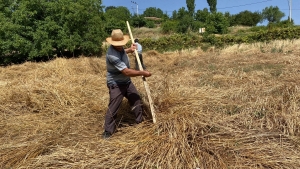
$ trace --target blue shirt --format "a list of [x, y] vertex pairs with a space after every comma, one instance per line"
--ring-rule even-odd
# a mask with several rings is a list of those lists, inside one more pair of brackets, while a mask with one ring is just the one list
[[138, 53], [142, 53], [142, 47], [137, 41], [136, 43], [137, 47], [137, 51]]
[[114, 49], [112, 45], [109, 46], [106, 56], [107, 75], [107, 85], [123, 84], [127, 84], [131, 82], [131, 81], [130, 77], [123, 75], [121, 71], [125, 69], [126, 68], [130, 68], [129, 59], [124, 49], [120, 52]]

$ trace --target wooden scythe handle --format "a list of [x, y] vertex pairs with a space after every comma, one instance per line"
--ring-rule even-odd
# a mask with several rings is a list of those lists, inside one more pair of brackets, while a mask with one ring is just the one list
[[[147, 82], [145, 77], [144, 76], [142, 77], [146, 91], [148, 97], [149, 105], [150, 103], [150, 108], [153, 120], [153, 123], [156, 123], [156, 117], [154, 108], [152, 98], [151, 98], [149, 86]], [[143, 68], [141, 64], [137, 50], [135, 48], [135, 54], [138, 64], [140, 70], [143, 70]], [[132, 43], [133, 44], [134, 44], [134, 40], [132, 34], [130, 26], [128, 21], [126, 21], [130, 36]]]

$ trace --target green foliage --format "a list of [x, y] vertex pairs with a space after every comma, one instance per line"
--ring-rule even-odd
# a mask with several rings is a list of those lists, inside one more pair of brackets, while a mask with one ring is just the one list
[[277, 23], [269, 23], [268, 26], [269, 27], [275, 28], [273, 27], [280, 28], [284, 28], [293, 27], [294, 25], [293, 19], [290, 23], [289, 18], [288, 20], [284, 20]]
[[[105, 20], [105, 24], [103, 24], [104, 29], [105, 33], [104, 35], [105, 37], [110, 35], [113, 29], [119, 29], [123, 30], [127, 28], [126, 23], [127, 20], [130, 20], [131, 16], [130, 12], [126, 7], [120, 6], [118, 7], [112, 7], [104, 14]], [[143, 24], [141, 20], [136, 20], [135, 17], [138, 17], [136, 16], [134, 17], [133, 16], [134, 22], [137, 26], [138, 25], [140, 24], [145, 25], [145, 21]]]
[[105, 12], [106, 12], [112, 9], [116, 9], [116, 7], [114, 6], [109, 6], [105, 8]]
[[186, 0], [187, 8], [188, 8], [188, 12], [190, 17], [193, 17], [195, 12], [195, 0]]
[[42, 0], [38, 1], [34, 0], [29, 0], [25, 1], [5, 1], [0, 8], [5, 9], [0, 11], [0, 35], [1, 55], [0, 62], [3, 64], [8, 64], [12, 62], [19, 63], [28, 60], [47, 60], [67, 52], [73, 55], [77, 52], [85, 54], [97, 54], [101, 52], [101, 48], [99, 47], [104, 39], [103, 35], [104, 35], [102, 26], [102, 9], [100, 0], [83, 0], [76, 2], [72, 0], [60, 0], [54, 1]]
[[174, 20], [178, 17], [178, 14], [176, 10], [175, 9], [172, 13], [171, 19], [175, 19]]
[[184, 7], [183, 7], [179, 9], [176, 16], [178, 17], [174, 18], [173, 19], [179, 20], [183, 19], [187, 14], [188, 16], [188, 11], [186, 11]]
[[146, 27], [151, 28], [155, 28], [156, 27], [154, 22], [152, 21], [146, 21]]
[[190, 29], [191, 29], [193, 21], [193, 18], [192, 17], [188, 15], [184, 15], [182, 19], [180, 21], [179, 19], [179, 24], [178, 24], [176, 29], [177, 33], [185, 33]]
[[163, 15], [165, 15], [161, 9], [160, 8], [150, 7], [148, 8], [146, 8], [143, 14], [144, 17], [153, 17], [162, 18], [166, 17]]
[[220, 12], [215, 12], [217, 13], [211, 13], [207, 18], [205, 24], [206, 22], [206, 31], [207, 33], [220, 34], [224, 34], [228, 32], [229, 23], [226, 17]]
[[269, 22], [276, 23], [280, 22], [280, 20], [286, 15], [282, 12], [281, 12], [277, 6], [273, 7], [274, 6], [269, 6], [271, 7], [267, 7], [262, 10], [262, 13], [263, 19], [268, 21]]
[[265, 31], [269, 29], [265, 26], [254, 26], [256, 27], [251, 27], [249, 30], [252, 32], [254, 32]]
[[223, 35], [225, 36], [216, 37], [215, 35], [209, 34], [205, 34], [203, 37], [203, 42], [219, 47], [222, 47], [226, 45], [238, 44], [245, 43], [264, 42], [268, 42], [274, 40], [299, 39], [300, 37], [300, 28], [294, 27], [285, 28], [268, 30], [263, 27], [262, 26], [260, 30], [254, 30], [257, 31], [249, 34], [246, 34], [243, 36]]
[[234, 18], [233, 23], [230, 25], [238, 25], [251, 26], [255, 26], [260, 22], [262, 21], [262, 14], [259, 12], [253, 12], [246, 10], [244, 11], [243, 11], [235, 15]]
[[216, 9], [217, 4], [217, 0], [207, 0], [207, 2], [210, 8], [210, 12], [215, 13], [213, 12], [217, 12], [217, 7]]
[[109, 36], [111, 33], [113, 29], [119, 29], [123, 30], [127, 28], [126, 22], [124, 21], [119, 20], [114, 18], [110, 18], [108, 19], [107, 19], [104, 27], [105, 35], [105, 37]]
[[206, 22], [207, 19], [210, 14], [207, 8], [202, 9], [204, 10], [197, 10], [197, 11], [194, 18], [196, 21], [205, 22]]
[[147, 22], [144, 17], [139, 16], [135, 15], [131, 18], [132, 24], [132, 26], [135, 27], [144, 27], [147, 23]]
[[235, 16], [237, 15], [232, 15], [228, 12], [225, 12], [224, 15], [224, 17], [228, 20], [230, 28], [231, 26], [235, 26]]
[[191, 30], [195, 32], [198, 32], [199, 30], [199, 28], [204, 28], [205, 26], [205, 24], [201, 22], [197, 21], [193, 21], [191, 25]]
[[169, 33], [176, 32], [177, 24], [178, 26], [178, 21], [173, 21], [169, 20], [161, 24], [161, 28], [162, 32], [166, 34]]
[[109, 10], [105, 13], [105, 17], [106, 19], [110, 19], [112, 18], [117, 19], [123, 21], [125, 21], [131, 18], [131, 14], [129, 10], [126, 7], [120, 6], [119, 7], [113, 8]]

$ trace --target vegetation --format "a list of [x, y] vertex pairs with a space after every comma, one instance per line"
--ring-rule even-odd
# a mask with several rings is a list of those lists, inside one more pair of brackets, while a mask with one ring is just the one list
[[[43, 0], [39, 1], [33, 0], [26, 1], [0, 0], [0, 65], [8, 65], [14, 63], [22, 63], [26, 61], [46, 61], [57, 57], [91, 56], [101, 56], [106, 49], [101, 47], [106, 37], [110, 35], [111, 31], [118, 28], [128, 34], [125, 20], [128, 20], [133, 28], [141, 28], [143, 27], [154, 28], [158, 27], [163, 35], [171, 34], [186, 35], [185, 39], [190, 39], [190, 34], [196, 39], [197, 43], [193, 45], [183, 45], [180, 49], [192, 46], [200, 46], [204, 43], [221, 47], [228, 45], [226, 42], [230, 42], [230, 44], [245, 42], [253, 42], [276, 39], [276, 36], [263, 38], [263, 35], [270, 34], [264, 31], [256, 31], [255, 35], [250, 32], [241, 32], [238, 37], [233, 37], [228, 40], [229, 26], [255, 26], [264, 20], [268, 20], [267, 32], [277, 28], [282, 28], [293, 29], [293, 22], [285, 21], [281, 21], [283, 14], [278, 7], [267, 7], [262, 12], [258, 12], [243, 11], [233, 16], [229, 12], [223, 13], [216, 11], [217, 0], [206, 0], [210, 7], [210, 12], [207, 8], [195, 10], [195, 0], [186, 0], [186, 8], [182, 7], [172, 12], [171, 18], [159, 8], [151, 7], [147, 8], [142, 15], [132, 14], [126, 7], [118, 6], [119, 7], [112, 6], [104, 7], [101, 0], [85, 0], [81, 1], [63, 0], [51, 1]], [[160, 48], [166, 45], [158, 43], [165, 41], [154, 37], [150, 41], [155, 40], [159, 42], [151, 42], [151, 44], [156, 44]], [[196, 35], [200, 28], [205, 28], [206, 33]], [[281, 37], [291, 38], [290, 37], [298, 38], [297, 34], [293, 36], [289, 34]], [[170, 46], [164, 50], [175, 49], [180, 45]], [[175, 44], [181, 44], [180, 39], [174, 39]], [[185, 41], [186, 43], [190, 44], [194, 41], [189, 42]]]
[[100, 47], [99, 49], [99, 44], [101, 44], [104, 38], [104, 34], [102, 24], [102, 19], [103, 15], [101, 5], [101, 1], [97, 0], [85, 0], [79, 1], [65, 0], [51, 1], [43, 0], [39, 1], [33, 0], [24, 1], [0, 0], [0, 53], [0, 63], [5, 64], [13, 62], [20, 63], [27, 60], [47, 60], [56, 56], [72, 54], [72, 56], [76, 55], [76, 51], [86, 55], [96, 55], [102, 52]]
[[217, 7], [216, 9], [217, 4], [217, 0], [207, 0], [207, 2], [210, 8], [210, 12], [215, 13], [213, 12], [217, 12]]
[[195, 11], [195, 0], [186, 0], [187, 7], [188, 9], [188, 13], [191, 18], [193, 18]]
[[[269, 42], [277, 39], [279, 40], [283, 40], [287, 39], [291, 40], [300, 38], [300, 27], [279, 27], [275, 25], [274, 27], [268, 27], [264, 26], [260, 27], [245, 27], [241, 29], [237, 28], [237, 31], [233, 31], [233, 26], [230, 30], [229, 29], [230, 33], [220, 36], [208, 33], [204, 33], [202, 36], [196, 33], [180, 34], [174, 34], [168, 35], [160, 34], [154, 37], [154, 33], [149, 33], [148, 37], [144, 32], [147, 32], [144, 28], [142, 32], [135, 31], [137, 36], [140, 37], [140, 43], [144, 45], [143, 49], [144, 51], [153, 50], [157, 50], [163, 52], [185, 49], [201, 47], [203, 50], [207, 50], [207, 46], [213, 46], [218, 48], [222, 48], [230, 46], [236, 44], [248, 43], [263, 42]], [[166, 33], [170, 33], [177, 23], [173, 21], [168, 21], [162, 25], [162, 29], [166, 31]]]
[[243, 11], [231, 17], [233, 17], [233, 18], [230, 25], [232, 26], [236, 25], [251, 26], [255, 26], [260, 22], [263, 20], [262, 16], [260, 12], [253, 12], [249, 11], [245, 10], [247, 11]]
[[267, 6], [264, 10], [263, 8], [262, 15], [263, 19], [267, 20], [268, 22], [275, 23], [279, 23], [282, 17], [283, 17], [286, 15], [282, 12], [281, 12], [277, 6], [274, 7], [272, 6], [268, 7]]

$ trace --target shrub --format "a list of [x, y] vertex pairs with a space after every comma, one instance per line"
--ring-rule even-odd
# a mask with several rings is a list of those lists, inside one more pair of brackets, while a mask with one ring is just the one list
[[102, 12], [101, 1], [97, 0], [83, 0], [75, 2], [71, 0], [60, 0], [54, 1], [42, 0], [38, 1], [34, 0], [28, 0], [26, 1], [7, 1], [0, 6], [0, 42], [1, 46], [0, 55], [0, 63], [4, 64], [8, 64], [12, 62], [19, 63], [28, 60], [47, 60], [59, 55], [63, 55], [68, 53], [74, 56], [75, 53], [80, 54], [97, 54], [101, 53], [101, 46], [105, 34], [103, 31]]

